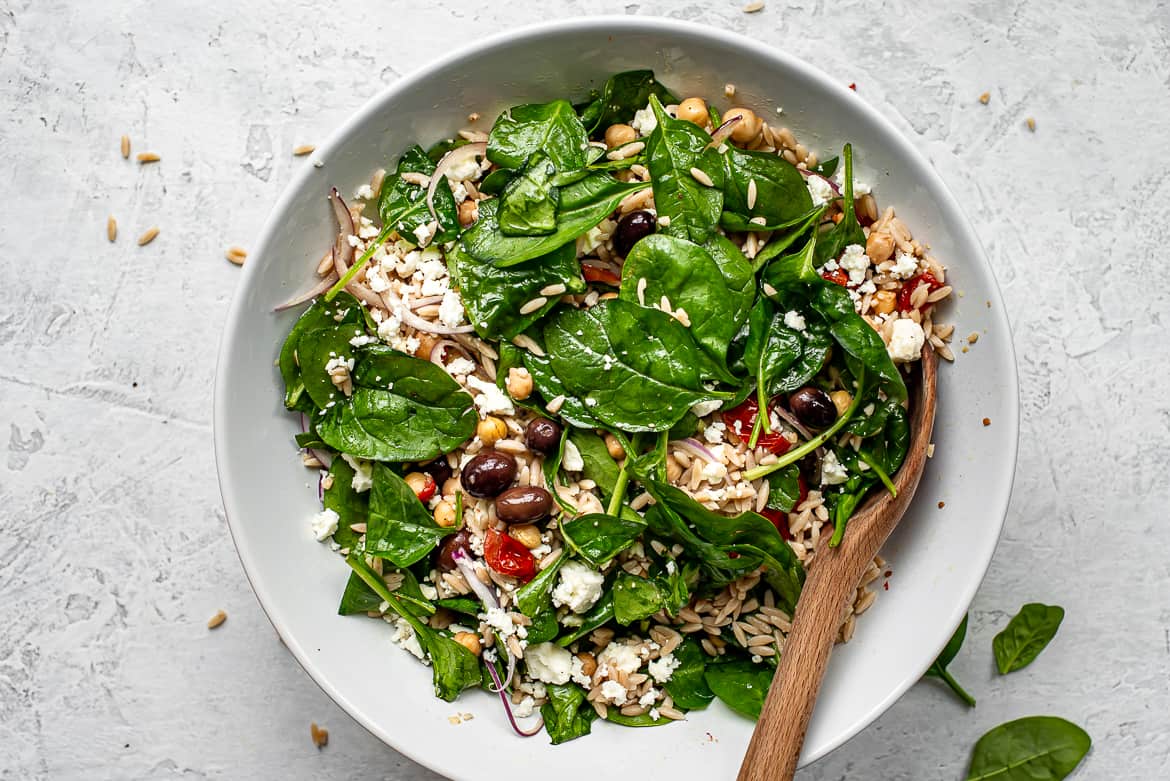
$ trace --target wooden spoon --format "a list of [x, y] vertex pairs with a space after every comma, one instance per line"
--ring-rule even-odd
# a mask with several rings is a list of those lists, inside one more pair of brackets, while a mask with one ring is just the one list
[[911, 437], [905, 461], [892, 480], [898, 492], [895, 498], [886, 490], [868, 500], [852, 517], [840, 544], [835, 549], [828, 546], [831, 528], [822, 535], [808, 573], [774, 679], [738, 775], [738, 781], [788, 781], [792, 780], [826, 667], [846, 607], [851, 601], [863, 574], [910, 504], [925, 466], [933, 426], [936, 404], [937, 357], [928, 344], [923, 350], [920, 381], [909, 412]]

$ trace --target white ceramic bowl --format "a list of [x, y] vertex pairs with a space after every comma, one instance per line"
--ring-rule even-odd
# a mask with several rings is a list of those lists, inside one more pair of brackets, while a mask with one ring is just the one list
[[[337, 616], [336, 607], [349, 571], [339, 557], [310, 537], [309, 518], [318, 508], [315, 481], [296, 456], [292, 439], [299, 422], [284, 410], [274, 356], [297, 313], [273, 314], [273, 307], [306, 287], [316, 261], [333, 238], [332, 220], [325, 197], [331, 184], [348, 194], [417, 139], [425, 144], [450, 135], [476, 110], [485, 124], [507, 105], [584, 94], [613, 71], [650, 67], [677, 95], [703, 94], [725, 109], [724, 83], [737, 85], [736, 102], [774, 119], [776, 106], [803, 143], [827, 157], [851, 140], [856, 151], [858, 177], [874, 186], [882, 204], [891, 204], [948, 268], [948, 281], [964, 294], [943, 310], [960, 335], [980, 332], [978, 346], [941, 371], [935, 454], [913, 507], [883, 551], [895, 573], [849, 643], [835, 650], [805, 745], [803, 762], [814, 760], [850, 738], [888, 708], [926, 670], [967, 609], [993, 554], [1008, 504], [1017, 448], [1018, 386], [1009, 328], [997, 285], [977, 239], [953, 197], [925, 160], [874, 108], [812, 66], [754, 41], [706, 27], [658, 19], [612, 17], [545, 24], [490, 38], [402, 78], [358, 111], [313, 155], [323, 166], [306, 165], [277, 203], [247, 264], [223, 335], [215, 396], [215, 450], [225, 508], [242, 563], [261, 604], [287, 646], [318, 684], [349, 713], [385, 742], [424, 765], [455, 779], [511, 778], [520, 765], [528, 776], [592, 780], [619, 767], [630, 778], [664, 777], [673, 769], [685, 777], [732, 778], [754, 726], [717, 703], [681, 723], [658, 729], [628, 729], [600, 722], [588, 737], [554, 748], [545, 737], [514, 738], [494, 697], [469, 691], [454, 705], [433, 698], [429, 671], [391, 643], [382, 622]], [[454, 727], [447, 720], [455, 712], [474, 712], [475, 720]]]

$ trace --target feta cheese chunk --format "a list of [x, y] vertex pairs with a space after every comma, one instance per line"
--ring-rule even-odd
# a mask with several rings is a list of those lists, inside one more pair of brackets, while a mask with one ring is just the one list
[[481, 415], [485, 417], [494, 413], [501, 413], [508, 416], [516, 414], [512, 401], [495, 384], [483, 380], [470, 374], [467, 378], [467, 385], [477, 391], [474, 401]]
[[805, 178], [805, 183], [812, 199], [813, 206], [815, 207], [823, 205], [830, 202], [837, 197], [836, 193], [828, 180], [818, 175], [811, 175]]
[[917, 271], [918, 265], [917, 259], [912, 255], [899, 250], [896, 254], [894, 264], [890, 271], [891, 275], [898, 279], [907, 279], [915, 275]]
[[352, 455], [342, 453], [342, 457], [345, 461], [354, 471], [354, 475], [351, 481], [351, 486], [354, 491], [360, 493], [370, 490], [372, 486], [372, 474], [373, 466], [372, 462], [354, 458]]
[[552, 593], [553, 606], [559, 607], [564, 606], [576, 613], [585, 613], [601, 598], [605, 576], [582, 563], [569, 560], [559, 571], [559, 581]]
[[858, 244], [853, 244], [846, 247], [843, 254], [839, 260], [839, 266], [848, 272], [850, 285], [856, 286], [865, 281], [865, 276], [870, 264], [870, 259], [865, 253], [865, 247]]
[[649, 663], [648, 668], [649, 673], [657, 683], [662, 684], [669, 682], [674, 671], [681, 665], [681, 661], [676, 658], [673, 654], [666, 654], [660, 658]]
[[784, 324], [789, 328], [796, 331], [801, 332], [805, 331], [807, 327], [806, 319], [798, 312], [794, 310], [785, 313], [784, 318]]
[[331, 509], [325, 509], [313, 516], [311, 524], [312, 531], [317, 541], [322, 542], [326, 541], [337, 531], [340, 518], [337, 512]]
[[848, 480], [848, 472], [844, 465], [840, 463], [836, 455], [832, 450], [828, 450], [821, 461], [821, 472], [820, 483], [823, 485], [835, 485], [843, 483]]
[[607, 674], [611, 675], [615, 672], [620, 672], [628, 675], [634, 673], [641, 665], [641, 659], [637, 651], [632, 647], [621, 642], [615, 641], [606, 646], [604, 650], [598, 655], [597, 660], [600, 669], [605, 668]]
[[443, 294], [443, 298], [439, 308], [438, 316], [440, 321], [445, 325], [452, 328], [457, 327], [462, 324], [464, 316], [464, 306], [458, 293], [448, 288]]
[[899, 319], [893, 323], [890, 341], [887, 349], [890, 356], [895, 362], [909, 362], [919, 358], [925, 341], [924, 332], [920, 324], [908, 319]]
[[579, 450], [575, 444], [570, 440], [566, 439], [561, 467], [566, 471], [582, 471], [584, 468], [584, 462]]
[[705, 417], [720, 408], [724, 401], [716, 399], [708, 401], [698, 402], [691, 407], [691, 411], [696, 417], [701, 418]]
[[630, 124], [639, 135], [643, 137], [649, 136], [657, 127], [657, 121], [655, 115], [651, 106], [647, 105], [647, 107], [636, 111], [633, 119]]
[[609, 680], [604, 682], [601, 686], [601, 694], [604, 699], [609, 701], [618, 706], [625, 705], [628, 701], [627, 691], [625, 687], [616, 681]]
[[524, 659], [529, 675], [533, 678], [549, 684], [563, 685], [569, 682], [571, 677], [573, 655], [567, 650], [551, 642], [546, 642], [530, 646], [525, 650]]

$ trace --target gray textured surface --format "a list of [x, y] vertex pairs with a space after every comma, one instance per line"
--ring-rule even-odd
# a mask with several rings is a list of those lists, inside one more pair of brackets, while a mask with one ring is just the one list
[[[1003, 541], [974, 607], [969, 641], [952, 668], [981, 701], [968, 713], [932, 682], [920, 684], [863, 734], [801, 775], [807, 781], [862, 777], [889, 779], [962, 778], [971, 744], [985, 729], [1008, 718], [1047, 711], [1084, 724], [1096, 743], [1079, 779], [1170, 778], [1170, 538], [1164, 508], [1170, 498], [1170, 428], [1164, 243], [1170, 167], [1159, 154], [1170, 129], [1170, 7], [1147, 1], [1121, 12], [1110, 4], [993, 2], [779, 3], [748, 17], [736, 2], [547, 4], [526, 0], [476, 9], [454, 0], [378, 11], [296, 2], [7, 2], [0, 1], [0, 145], [7, 191], [0, 245], [11, 297], [0, 304], [0, 445], [0, 778], [435, 778], [364, 732], [321, 693], [280, 645], [249, 590], [226, 531], [210, 448], [211, 387], [217, 339], [238, 271], [221, 258], [226, 245], [247, 243], [299, 161], [288, 150], [322, 137], [367, 97], [452, 43], [539, 18], [601, 11], [678, 16], [748, 33], [817, 63], [882, 108], [926, 152], [968, 209], [1004, 287], [1019, 351], [1024, 419], [1016, 493]], [[1004, 680], [994, 674], [989, 641], [1021, 602], [1063, 603], [1069, 614], [1055, 643], [1035, 665]], [[164, 161], [144, 168], [117, 156], [117, 138], [124, 132]], [[331, 729], [331, 745], [319, 753], [308, 740], [310, 719]], [[104, 221], [112, 212], [122, 228], [116, 245], [105, 242]], [[225, 627], [209, 633], [204, 621], [220, 607], [231, 615]], [[162, 234], [144, 249], [133, 238], [156, 223]]]

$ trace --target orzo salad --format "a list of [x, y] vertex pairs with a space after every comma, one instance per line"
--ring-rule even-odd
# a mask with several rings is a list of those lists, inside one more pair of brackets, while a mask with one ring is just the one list
[[[909, 434], [905, 378], [925, 348], [949, 357], [950, 327], [934, 322], [935, 306], [950, 295], [943, 268], [855, 175], [852, 148], [826, 161], [731, 96], [677, 98], [648, 71], [618, 73], [585, 99], [513, 106], [482, 131], [476, 123], [428, 149], [413, 145], [346, 203], [335, 189], [328, 195], [338, 221], [337, 241], [317, 266], [317, 285], [282, 308], [312, 303], [293, 325], [279, 356], [288, 409], [301, 413], [304, 432], [296, 437], [305, 465], [321, 471], [322, 509], [311, 529], [353, 568], [338, 612], [385, 620], [389, 637], [432, 668], [435, 694], [448, 701], [477, 686], [499, 695], [512, 726], [523, 736], [545, 730], [555, 744], [588, 734], [597, 718], [629, 726], [663, 726], [718, 699], [742, 715], [757, 717], [783, 646], [808, 563], [823, 533], [836, 545], [862, 500], [887, 489], [905, 454]], [[839, 640], [848, 641], [886, 565], [872, 563], [841, 620]]]

